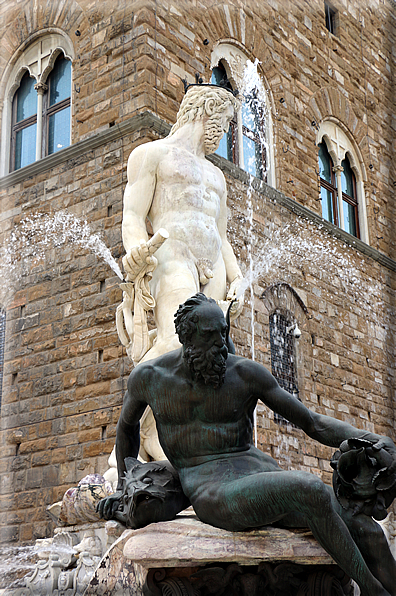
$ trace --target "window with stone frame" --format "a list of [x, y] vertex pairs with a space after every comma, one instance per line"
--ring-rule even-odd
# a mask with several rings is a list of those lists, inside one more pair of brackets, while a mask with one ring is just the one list
[[325, 18], [325, 25], [328, 31], [333, 35], [337, 35], [338, 21], [338, 13], [328, 2], [324, 2]]
[[[248, 96], [244, 96], [240, 113], [235, 115], [231, 122], [228, 132], [223, 136], [216, 154], [221, 156], [234, 163], [252, 175], [261, 179], [266, 179], [266, 148], [262, 144], [260, 137], [264, 135], [262, 129], [264, 118], [264, 111], [260, 105], [256, 91]], [[220, 61], [218, 65], [212, 69], [212, 74], [211, 83], [216, 84], [225, 83], [230, 90], [234, 90], [228, 78], [224, 64]]]
[[[242, 98], [241, 107], [230, 124], [229, 132], [224, 136], [216, 153], [234, 163], [242, 169], [274, 186], [275, 181], [274, 172], [274, 162], [272, 138], [272, 127], [271, 110], [264, 108], [262, 96], [267, 97], [260, 81], [260, 99], [258, 88], [254, 89]], [[240, 49], [232, 46], [228, 43], [220, 43], [214, 50], [212, 54], [212, 69], [211, 84], [218, 84], [222, 81], [227, 81], [227, 86], [231, 89], [241, 91], [244, 69], [247, 62], [247, 58]], [[269, 103], [268, 98], [265, 102], [268, 108]]]
[[23, 75], [19, 88], [14, 94], [12, 110], [12, 123], [11, 156], [10, 170], [13, 171], [32, 163], [41, 157], [54, 153], [70, 145], [70, 114], [71, 92], [71, 62], [62, 55], [57, 57], [52, 70], [45, 83], [35, 84], [35, 79], [31, 77], [28, 70]]
[[73, 44], [65, 32], [41, 34], [22, 50], [17, 50], [6, 68], [4, 77], [5, 83], [0, 152], [0, 176], [21, 168], [70, 145], [71, 141], [72, 61], [74, 54]]
[[356, 178], [352, 170], [347, 154], [339, 167], [335, 168], [325, 142], [323, 140], [319, 145], [319, 170], [321, 193], [322, 217], [326, 220], [340, 227], [355, 237], [360, 237], [359, 226], [358, 206], [356, 184]]
[[6, 320], [6, 311], [0, 307], [0, 407], [1, 409], [2, 397], [2, 392], [3, 376], [4, 366], [5, 346], [5, 342]]
[[[284, 389], [299, 399], [299, 393], [297, 383], [295, 356], [295, 338], [293, 332], [295, 326], [286, 316], [276, 310], [269, 316], [270, 334], [271, 364], [271, 372], [276, 379], [280, 387]], [[284, 424], [292, 424], [280, 415], [274, 412], [274, 419], [277, 423]]]

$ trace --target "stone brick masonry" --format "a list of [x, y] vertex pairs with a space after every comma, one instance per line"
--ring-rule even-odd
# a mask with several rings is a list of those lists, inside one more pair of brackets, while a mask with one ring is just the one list
[[[253, 307], [255, 358], [270, 369], [269, 305], [272, 284], [286, 283], [298, 294], [304, 309], [286, 293], [284, 299], [303, 332], [295, 347], [300, 397], [308, 407], [370, 430], [395, 436], [394, 368], [395, 214], [395, 161], [396, 133], [394, 79], [396, 55], [396, 5], [391, 0], [333, 0], [339, 19], [337, 37], [326, 30], [322, 1], [231, 0], [227, 2], [161, 0], [63, 1], [0, 0], [0, 109], [9, 66], [30, 38], [50, 30], [61, 30], [70, 37], [74, 47], [72, 106], [72, 146], [0, 180], [0, 234], [2, 242], [25, 216], [37, 212], [54, 213], [64, 208], [89, 222], [93, 231], [100, 232], [117, 260], [123, 255], [121, 237], [122, 197], [126, 182], [126, 161], [133, 147], [166, 134], [166, 123], [173, 124], [183, 93], [182, 77], [193, 79], [196, 72], [210, 79], [210, 54], [216, 42], [227, 40], [242, 49], [253, 61], [256, 57], [271, 103], [274, 128], [276, 191], [256, 182], [250, 190], [248, 176], [220, 158], [213, 158], [226, 175], [229, 192], [229, 237], [243, 266], [248, 265], [248, 245], [253, 235], [255, 257], [272, 238], [295, 236], [327, 244], [348, 257], [360, 274], [346, 289], [324, 262], [281, 252], [271, 271], [262, 270], [254, 285]], [[6, 344], [1, 408], [0, 509], [0, 541], [26, 541], [50, 535], [52, 527], [44, 509], [89, 472], [105, 470], [131, 365], [118, 339], [113, 318], [121, 296], [117, 278], [106, 265], [83, 249], [70, 247], [49, 250], [45, 260], [29, 265], [6, 308]], [[316, 129], [325, 116], [333, 116], [351, 133], [361, 152], [367, 174], [365, 185], [370, 246], [364, 255], [345, 244], [354, 240], [320, 221]], [[330, 483], [329, 448], [312, 443], [300, 430], [275, 423], [272, 412], [262, 405], [258, 409], [258, 445], [287, 467], [309, 470]], [[239, 354], [252, 357], [251, 305], [247, 294], [245, 310], [231, 332]], [[366, 289], [362, 303], [355, 288], [371, 288], [377, 283], [379, 300]], [[136, 127], [134, 118], [148, 111], [157, 116]], [[252, 211], [248, 209], [247, 193], [251, 193]], [[374, 314], [364, 301], [374, 303]]]

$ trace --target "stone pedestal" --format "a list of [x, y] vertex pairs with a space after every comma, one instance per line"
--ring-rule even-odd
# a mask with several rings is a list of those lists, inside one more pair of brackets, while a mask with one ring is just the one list
[[353, 588], [348, 578], [334, 563], [329, 555], [322, 549], [308, 530], [288, 530], [270, 527], [259, 530], [237, 533], [224, 531], [202, 523], [193, 515], [181, 514], [174, 521], [157, 523], [138, 530], [126, 530], [107, 552], [98, 567], [84, 596], [160, 596], [164, 593], [168, 596], [292, 596], [352, 596]]

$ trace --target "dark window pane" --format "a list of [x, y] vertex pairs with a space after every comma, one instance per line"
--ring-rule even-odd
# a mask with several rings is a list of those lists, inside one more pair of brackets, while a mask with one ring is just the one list
[[31, 126], [24, 128], [16, 133], [15, 154], [15, 170], [34, 162], [36, 155], [36, 124], [31, 125]]
[[23, 77], [19, 88], [16, 93], [17, 107], [17, 123], [37, 113], [37, 91], [34, 89], [35, 79], [31, 78], [27, 72]]
[[227, 138], [228, 134], [224, 134], [221, 140], [218, 148], [215, 153], [220, 156], [226, 159], [230, 159], [228, 157], [228, 140]]
[[219, 155], [232, 162], [233, 162], [233, 140], [232, 127], [231, 123], [228, 132], [224, 134], [221, 140], [218, 148], [215, 153], [215, 154]]
[[243, 148], [244, 166], [244, 170], [256, 177], [262, 178], [262, 159], [260, 147], [259, 143], [256, 142], [245, 135], [243, 135]]
[[48, 150], [48, 154], [54, 153], [70, 145], [70, 107], [68, 107], [50, 116], [49, 121]]
[[332, 183], [332, 160], [327, 148], [326, 144], [323, 142], [319, 144], [319, 167], [320, 177], [330, 183]]
[[211, 79], [211, 84], [219, 85], [221, 84], [227, 88], [231, 90], [232, 90], [232, 87], [228, 79], [226, 71], [224, 67], [220, 62], [218, 66], [213, 69]]
[[342, 187], [342, 191], [350, 197], [355, 198], [354, 193], [354, 188], [353, 181], [354, 175], [352, 170], [350, 166], [349, 159], [346, 157], [341, 164], [344, 170], [341, 174]]
[[354, 236], [357, 236], [356, 216], [356, 212], [355, 207], [346, 201], [342, 201], [343, 205], [344, 227], [345, 231], [349, 233]]
[[2, 390], [3, 374], [4, 366], [5, 344], [6, 318], [6, 311], [0, 308], [0, 405], [1, 407], [2, 394]]
[[[227, 133], [225, 133], [221, 140], [218, 148], [215, 153], [220, 156], [232, 162], [233, 162], [233, 143], [232, 126], [230, 123], [230, 127]], [[228, 80], [225, 68], [220, 62], [219, 65], [213, 69], [211, 77], [211, 84], [219, 85], [220, 83]], [[227, 82], [226, 87], [232, 90], [232, 88], [229, 82]]]
[[326, 27], [329, 31], [331, 33], [335, 35], [336, 33], [336, 11], [333, 9], [325, 2], [324, 7], [325, 5], [325, 21]]
[[322, 217], [326, 220], [332, 223], [335, 223], [333, 203], [333, 193], [324, 187], [322, 185], [321, 190], [322, 213]]
[[255, 101], [251, 98], [247, 98], [247, 100], [243, 102], [242, 107], [242, 121], [244, 126], [250, 130], [254, 132], [258, 132], [258, 117], [257, 113], [255, 109]]
[[49, 97], [50, 106], [70, 97], [71, 93], [71, 61], [63, 58], [58, 58], [55, 63], [54, 68], [49, 78], [50, 98]]

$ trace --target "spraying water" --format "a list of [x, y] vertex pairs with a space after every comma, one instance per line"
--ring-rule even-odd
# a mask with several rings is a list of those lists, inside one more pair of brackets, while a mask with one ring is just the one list
[[[255, 336], [254, 329], [255, 317], [253, 284], [259, 282], [265, 287], [282, 280], [295, 287], [297, 274], [300, 287], [313, 285], [306, 278], [316, 278], [316, 285], [322, 300], [352, 314], [359, 314], [365, 318], [371, 336], [382, 334], [383, 330], [390, 322], [392, 314], [384, 299], [382, 285], [376, 278], [368, 273], [363, 257], [355, 250], [342, 243], [323, 230], [305, 220], [298, 219], [291, 225], [280, 227], [271, 222], [271, 212], [268, 210], [268, 222], [265, 230], [255, 227], [253, 185], [254, 176], [266, 180], [268, 175], [269, 161], [269, 140], [266, 136], [270, 119], [270, 114], [267, 96], [258, 71], [259, 60], [252, 62], [248, 60], [245, 67], [241, 89], [244, 101], [242, 115], [244, 125], [254, 133], [255, 140], [243, 138], [242, 152], [245, 171], [251, 175], [246, 197], [240, 197], [246, 212], [246, 217], [238, 222], [246, 228], [247, 261], [244, 278], [239, 291], [239, 298], [250, 288], [251, 348], [251, 358], [255, 360]], [[257, 417], [255, 411], [255, 442], [257, 446]], [[284, 441], [279, 446], [278, 451], [286, 451]]]
[[336, 303], [342, 303], [349, 306], [348, 310], [355, 313], [358, 311], [365, 316], [366, 320], [378, 325], [385, 325], [391, 314], [386, 312], [382, 294], [381, 284], [371, 276], [362, 274], [364, 260], [355, 250], [341, 244], [330, 235], [318, 234], [317, 228], [312, 224], [297, 221], [291, 225], [272, 231], [270, 237], [263, 238], [255, 246], [259, 245], [254, 258], [253, 266], [248, 266], [239, 291], [241, 296], [250, 285], [263, 277], [267, 286], [281, 278], [293, 285], [290, 270], [294, 269], [302, 273], [303, 279], [310, 275], [326, 282], [327, 296], [322, 292], [322, 297]]
[[[244, 100], [242, 107], [242, 116], [244, 124], [248, 129], [258, 135], [259, 141], [259, 146], [254, 142], [254, 138], [244, 137], [242, 149], [245, 169], [250, 174], [247, 194], [248, 224], [247, 234], [248, 238], [248, 272], [247, 277], [248, 283], [240, 293], [239, 298], [249, 286], [250, 288], [251, 334], [251, 359], [255, 361], [254, 306], [254, 299], [253, 282], [254, 272], [253, 249], [255, 238], [253, 226], [253, 175], [266, 179], [268, 163], [264, 156], [268, 154], [268, 145], [264, 130], [264, 123], [268, 116], [266, 94], [257, 70], [259, 62], [256, 58], [254, 64], [248, 59], [244, 69], [241, 89]], [[254, 441], [256, 448], [258, 443], [257, 426], [257, 407], [254, 412]]]
[[62, 247], [71, 244], [89, 250], [107, 263], [121, 280], [123, 280], [121, 270], [105, 244], [97, 234], [92, 233], [90, 227], [86, 221], [82, 221], [69, 212], [62, 210], [53, 215], [38, 213], [24, 218], [19, 224], [15, 226], [9, 238], [0, 248], [0, 277], [2, 281], [0, 293], [0, 302], [3, 306], [7, 304], [24, 272], [33, 260], [43, 260], [49, 249]]
[[[374, 277], [362, 275], [364, 259], [357, 251], [343, 244], [313, 224], [306, 221], [298, 220], [291, 225], [276, 229], [269, 220], [265, 238], [255, 231], [254, 222], [253, 193], [253, 177], [251, 174], [247, 194], [247, 215], [246, 219], [248, 262], [244, 278], [239, 291], [239, 297], [250, 287], [251, 304], [253, 297], [252, 284], [263, 277], [266, 285], [283, 278], [291, 277], [289, 272], [292, 267], [306, 275], [308, 272], [313, 276], [327, 277], [330, 287], [336, 287], [332, 296], [343, 296], [353, 310], [358, 309], [376, 324], [386, 323], [391, 313], [385, 313], [381, 285]], [[243, 77], [242, 88], [244, 103], [248, 108], [243, 111], [244, 124], [259, 135], [262, 155], [268, 155], [268, 140], [265, 135], [265, 122], [269, 119], [268, 99], [258, 71], [259, 60], [253, 63], [247, 59]], [[257, 174], [257, 154], [245, 150], [244, 155], [246, 171]], [[268, 159], [260, 174], [264, 181], [268, 172]]]
[[2, 589], [12, 590], [26, 586], [25, 585], [24, 575], [34, 570], [37, 557], [35, 547], [31, 545], [20, 546], [4, 545], [0, 547], [0, 594]]

